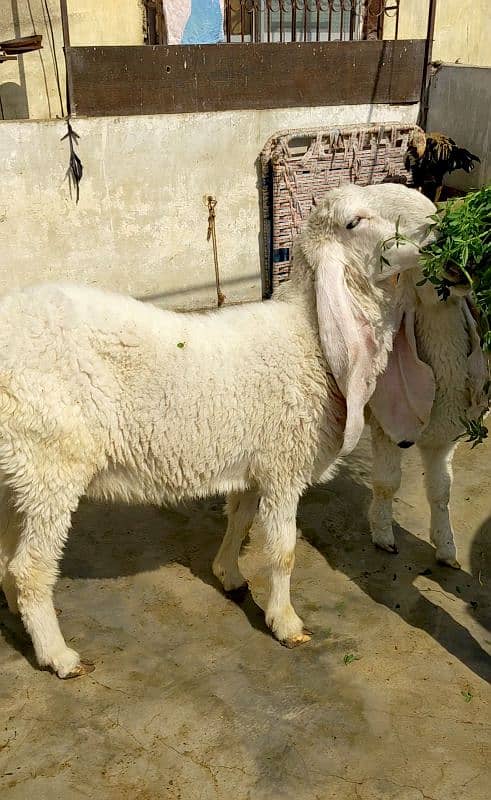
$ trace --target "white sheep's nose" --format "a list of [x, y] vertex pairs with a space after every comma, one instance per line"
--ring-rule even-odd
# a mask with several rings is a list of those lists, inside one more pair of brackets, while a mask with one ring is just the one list
[[418, 245], [411, 242], [404, 242], [396, 246], [395, 243], [386, 248], [381, 248], [380, 271], [375, 276], [375, 281], [379, 282], [401, 272], [418, 267], [420, 253]]

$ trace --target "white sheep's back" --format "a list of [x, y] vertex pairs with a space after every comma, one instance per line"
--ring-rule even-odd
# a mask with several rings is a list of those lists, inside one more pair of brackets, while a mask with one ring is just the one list
[[[306, 324], [303, 311], [292, 305], [271, 301], [204, 314], [186, 314], [164, 311], [130, 298], [93, 288], [53, 283], [15, 292], [0, 301], [0, 395], [14, 397], [15, 412], [3, 416], [0, 403], [0, 438], [9, 432], [17, 436], [22, 414], [29, 407], [29, 426], [35, 418], [41, 437], [51, 444], [62, 440], [69, 453], [81, 448], [93, 474], [87, 493], [101, 497], [152, 502], [173, 502], [185, 497], [241, 489], [261, 479], [261, 474], [275, 470], [274, 457], [285, 463], [284, 452], [291, 452], [295, 463], [288, 463], [288, 470], [310, 469], [321, 424], [333, 388], [320, 364], [315, 332]], [[335, 441], [343, 414], [335, 408], [336, 425], [324, 425]], [[323, 445], [333, 451], [337, 443], [329, 441]]]

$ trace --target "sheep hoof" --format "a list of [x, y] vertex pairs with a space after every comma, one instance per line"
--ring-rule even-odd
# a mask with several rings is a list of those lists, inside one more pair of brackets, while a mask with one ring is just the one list
[[383, 550], [386, 552], [393, 554], [398, 554], [399, 552], [397, 545], [395, 543], [389, 544], [382, 543], [378, 542], [374, 542], [375, 546], [379, 549]]
[[249, 588], [247, 583], [244, 584], [234, 589], [224, 590], [224, 593], [227, 598], [228, 599], [239, 605], [244, 601], [248, 593]]
[[289, 638], [281, 642], [286, 648], [292, 649], [311, 640], [312, 632], [304, 628], [302, 632], [295, 636]]
[[63, 680], [74, 679], [92, 673], [95, 669], [95, 663], [85, 660], [81, 660], [79, 664], [70, 672], [66, 675], [62, 677]]
[[237, 591], [246, 591], [248, 587], [247, 581], [241, 573], [237, 565], [230, 566], [228, 563], [224, 565], [216, 558], [212, 566], [213, 573], [220, 583], [223, 591], [227, 597], [231, 597], [233, 600], [233, 594]]
[[447, 566], [457, 570], [461, 569], [461, 565], [456, 558], [447, 558], [449, 559], [442, 558], [438, 558], [436, 562], [443, 566]]

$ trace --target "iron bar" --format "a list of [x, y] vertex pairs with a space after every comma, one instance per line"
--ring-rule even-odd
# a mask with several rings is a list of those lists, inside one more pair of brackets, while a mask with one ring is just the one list
[[419, 123], [424, 130], [426, 126], [428, 112], [429, 90], [431, 74], [431, 66], [435, 24], [437, 0], [430, 0], [429, 4], [427, 32], [424, 61], [421, 91]]

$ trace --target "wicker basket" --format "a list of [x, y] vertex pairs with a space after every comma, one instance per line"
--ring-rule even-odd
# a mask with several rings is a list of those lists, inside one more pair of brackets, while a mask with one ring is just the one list
[[260, 156], [261, 172], [265, 291], [266, 297], [283, 281], [289, 278], [292, 241], [312, 207], [314, 201], [320, 200], [328, 190], [347, 182], [365, 185], [391, 180], [411, 184], [411, 176], [403, 164], [409, 136], [416, 126], [389, 123], [382, 125], [350, 126], [346, 127], [282, 131], [270, 137]]

